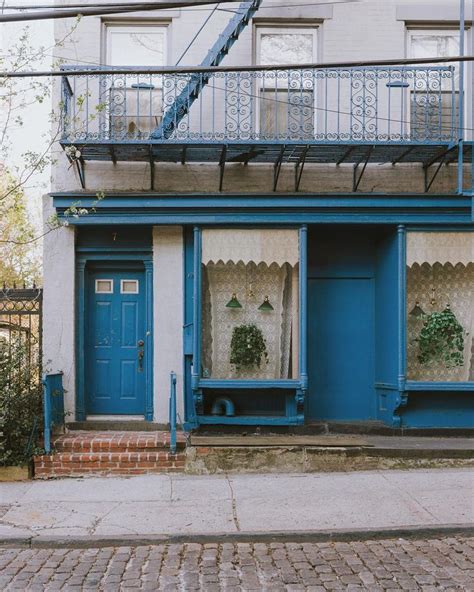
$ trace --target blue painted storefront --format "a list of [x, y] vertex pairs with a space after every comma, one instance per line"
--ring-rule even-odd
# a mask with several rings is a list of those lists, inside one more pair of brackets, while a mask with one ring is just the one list
[[[202, 225], [184, 224], [184, 303], [183, 351], [185, 423], [190, 428], [208, 424], [294, 425], [328, 420], [355, 422], [377, 420], [394, 427], [474, 427], [474, 383], [423, 383], [406, 381], [406, 299], [405, 276], [407, 232], [417, 229], [436, 230], [445, 229], [471, 231], [469, 200], [452, 195], [449, 213], [436, 225], [431, 224], [436, 208], [444, 200], [435, 196], [426, 211], [418, 203], [416, 224], [377, 223], [382, 215], [380, 208], [373, 216], [344, 211], [338, 213], [358, 223], [329, 223], [324, 218], [315, 223], [296, 225], [290, 221], [297, 215], [297, 197], [290, 206], [286, 201], [288, 223], [300, 232], [301, 251], [300, 300], [300, 376], [294, 380], [254, 381], [215, 380], [202, 378], [197, 370], [201, 353], [200, 330], [200, 243]], [[104, 211], [78, 220], [79, 236], [77, 247], [78, 285], [78, 360], [87, 348], [87, 333], [81, 337], [81, 325], [87, 317], [87, 288], [99, 263], [118, 278], [128, 269], [145, 278], [144, 304], [147, 341], [144, 368], [146, 383], [145, 419], [152, 420], [152, 291], [151, 226], [131, 226], [124, 207], [120, 219], [128, 224], [118, 222], [116, 209], [108, 218], [106, 197]], [[147, 212], [151, 222], [159, 215], [161, 223], [176, 224], [176, 219], [189, 221], [197, 214], [208, 218], [210, 209], [223, 227], [249, 227], [253, 212], [246, 206], [239, 217], [236, 211], [219, 213], [221, 198], [204, 198], [193, 210], [162, 207], [164, 196], [156, 196], [156, 206]], [[94, 411], [84, 399], [84, 380], [88, 369], [78, 364], [78, 420]], [[236, 405], [235, 417], [211, 415], [213, 400], [228, 395]], [[77, 196], [56, 195], [54, 201], [59, 213], [70, 199], [77, 200]], [[306, 219], [325, 214], [306, 209]], [[268, 225], [276, 227], [271, 211], [267, 211]], [[137, 209], [141, 205], [130, 196], [128, 203]], [[389, 218], [397, 214], [393, 197]], [[454, 211], [458, 224], [446, 221]], [[357, 197], [348, 196], [346, 200], [356, 206]], [[305, 196], [306, 203], [322, 199]], [[263, 227], [261, 220], [255, 227]], [[339, 212], [333, 207], [333, 216]]]

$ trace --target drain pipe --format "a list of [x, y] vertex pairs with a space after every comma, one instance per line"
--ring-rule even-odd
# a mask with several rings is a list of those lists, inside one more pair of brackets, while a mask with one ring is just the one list
[[220, 397], [215, 399], [212, 406], [211, 413], [213, 415], [223, 415], [225, 410], [225, 417], [233, 417], [235, 414], [235, 407], [231, 399], [227, 397]]

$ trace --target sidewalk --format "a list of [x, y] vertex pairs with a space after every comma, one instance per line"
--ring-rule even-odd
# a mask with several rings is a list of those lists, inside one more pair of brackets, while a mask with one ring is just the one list
[[429, 470], [335, 473], [211, 476], [159, 475], [124, 478], [92, 478], [0, 484], [0, 539], [4, 544], [71, 545], [131, 544], [166, 540], [170, 541], [222, 539], [234, 537], [256, 540], [271, 537], [310, 537], [316, 540], [329, 536], [366, 537], [381, 532], [393, 536], [400, 536], [414, 532], [452, 532], [469, 526], [474, 529], [474, 472], [469, 469], [437, 469]]

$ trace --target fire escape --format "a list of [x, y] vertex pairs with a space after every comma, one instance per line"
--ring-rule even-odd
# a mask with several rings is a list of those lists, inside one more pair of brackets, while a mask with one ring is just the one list
[[213, 69], [221, 63], [259, 8], [262, 0], [255, 0], [242, 3], [199, 67], [190, 70], [178, 68], [171, 73], [122, 71], [114, 68], [105, 68], [103, 74], [88, 74], [86, 69], [73, 66], [64, 66], [62, 112], [63, 131], [61, 143], [69, 159], [77, 168], [82, 186], [86, 187], [85, 164], [88, 160], [105, 161], [140, 161], [150, 163], [151, 189], [155, 189], [155, 162], [215, 162], [220, 168], [219, 192], [222, 188], [226, 163], [269, 163], [273, 165], [273, 191], [277, 190], [282, 164], [294, 165], [294, 191], [298, 192], [305, 164], [351, 164], [353, 172], [352, 191], [357, 191], [368, 163], [416, 163], [423, 167], [426, 192], [430, 190], [443, 164], [459, 161], [471, 164], [472, 144], [462, 140], [459, 128], [459, 91], [455, 88], [454, 66], [418, 66], [331, 68], [299, 67], [258, 67]]

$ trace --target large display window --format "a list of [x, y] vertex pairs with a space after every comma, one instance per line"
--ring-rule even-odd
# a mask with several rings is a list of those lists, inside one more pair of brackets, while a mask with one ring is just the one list
[[406, 276], [407, 296], [407, 379], [412, 381], [447, 382], [461, 382], [474, 381], [474, 232], [408, 232], [407, 237], [407, 272]]
[[201, 379], [268, 380], [297, 379], [299, 375], [299, 281], [300, 256], [299, 233], [297, 229], [206, 229], [201, 232]]

